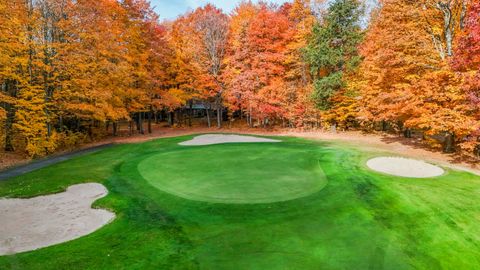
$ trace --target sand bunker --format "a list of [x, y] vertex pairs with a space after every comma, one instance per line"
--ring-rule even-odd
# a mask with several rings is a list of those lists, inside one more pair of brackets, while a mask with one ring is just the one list
[[380, 172], [396, 176], [414, 178], [427, 178], [441, 176], [446, 172], [442, 168], [422, 161], [404, 158], [396, 157], [379, 157], [371, 159], [367, 162], [367, 166], [371, 169]]
[[100, 209], [92, 209], [91, 204], [98, 199], [104, 197], [109, 192], [102, 184], [90, 183], [88, 184], [82, 184], [69, 187], [66, 192], [50, 195], [37, 197], [29, 199], [0, 199], [0, 255], [13, 254], [37, 249], [65, 242], [92, 233], [115, 218], [114, 213]]
[[278, 140], [256, 137], [252, 136], [236, 135], [212, 134], [207, 134], [205, 135], [201, 135], [195, 137], [191, 140], [179, 143], [181, 145], [189, 146], [200, 145], [209, 145], [227, 143], [242, 143], [265, 142], [282, 142]]

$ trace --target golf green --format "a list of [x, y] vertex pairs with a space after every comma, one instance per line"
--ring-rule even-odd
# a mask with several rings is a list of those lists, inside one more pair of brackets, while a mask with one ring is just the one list
[[279, 143], [270, 143], [265, 145], [256, 143], [246, 144], [212, 145], [205, 147], [186, 147], [173, 151], [160, 153], [147, 158], [138, 164], [138, 169], [143, 178], [155, 187], [163, 191], [188, 199], [208, 202], [227, 203], [267, 203], [290, 200], [308, 195], [319, 191], [326, 185], [327, 181], [318, 161], [318, 151], [292, 148]]
[[96, 182], [103, 184], [110, 191], [107, 196], [95, 202], [93, 207], [115, 211], [116, 219], [93, 233], [75, 240], [33, 251], [0, 257], [0, 269], [273, 269], [477, 269], [480, 262], [480, 177], [466, 172], [445, 168], [445, 174], [438, 177], [417, 179], [390, 176], [370, 170], [365, 164], [370, 158], [393, 154], [351, 144], [281, 137], [279, 143], [238, 143], [201, 146], [183, 146], [178, 144], [191, 139], [194, 135], [148, 141], [144, 143], [119, 145], [56, 164], [0, 183], [0, 197], [30, 197], [59, 192], [74, 184]]

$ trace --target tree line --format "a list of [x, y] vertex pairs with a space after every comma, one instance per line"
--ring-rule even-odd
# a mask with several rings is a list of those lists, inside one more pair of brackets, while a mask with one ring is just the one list
[[108, 127], [115, 136], [119, 122], [128, 121], [130, 130], [144, 132], [143, 121], [147, 121], [150, 132], [152, 119], [166, 114], [172, 123], [190, 113], [194, 103], [200, 103], [205, 111], [206, 125], [221, 127], [225, 118], [241, 121], [247, 126], [306, 128], [351, 128], [395, 130], [409, 137], [416, 131], [420, 131], [428, 142], [437, 143], [440, 136], [445, 152], [459, 147], [470, 152], [478, 150], [480, 89], [480, 3], [467, 0], [381, 0], [366, 21], [367, 13], [363, 2], [355, 0], [316, 1], [297, 0], [281, 5], [243, 1], [230, 15], [210, 4], [187, 13], [172, 21], [160, 22], [147, 0], [0, 0], [0, 67], [2, 138], [4, 149], [22, 151], [31, 156], [40, 156], [103, 134]]

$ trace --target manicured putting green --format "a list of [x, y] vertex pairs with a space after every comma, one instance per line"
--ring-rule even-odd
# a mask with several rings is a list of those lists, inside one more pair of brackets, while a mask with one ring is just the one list
[[224, 203], [267, 203], [290, 200], [306, 196], [319, 191], [326, 185], [327, 180], [320, 165], [317, 152], [294, 148], [278, 143], [272, 143], [264, 144], [254, 143], [250, 144], [234, 144], [199, 147], [186, 146], [175, 151], [163, 152], [145, 159], [138, 166], [139, 173], [153, 186], [163, 191], [186, 199], [209, 202]]

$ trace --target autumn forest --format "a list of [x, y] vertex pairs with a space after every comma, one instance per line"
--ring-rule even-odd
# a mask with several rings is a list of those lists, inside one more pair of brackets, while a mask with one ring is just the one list
[[214, 127], [235, 123], [258, 128], [280, 128], [381, 131], [395, 132], [408, 138], [420, 133], [426, 144], [439, 145], [445, 152], [462, 151], [474, 156], [480, 154], [480, 2], [476, 0], [381, 0], [371, 9], [360, 0], [345, 0], [323, 1], [297, 0], [281, 5], [243, 1], [230, 15], [210, 4], [193, 10], [172, 21], [161, 21], [147, 0], [0, 0], [0, 95], [1, 147], [7, 151], [20, 152], [32, 157], [42, 156], [108, 135], [116, 136], [120, 123], [131, 132], [149, 133], [154, 122], [164, 121], [171, 126], [190, 126], [195, 117], [202, 117], [202, 125]]

